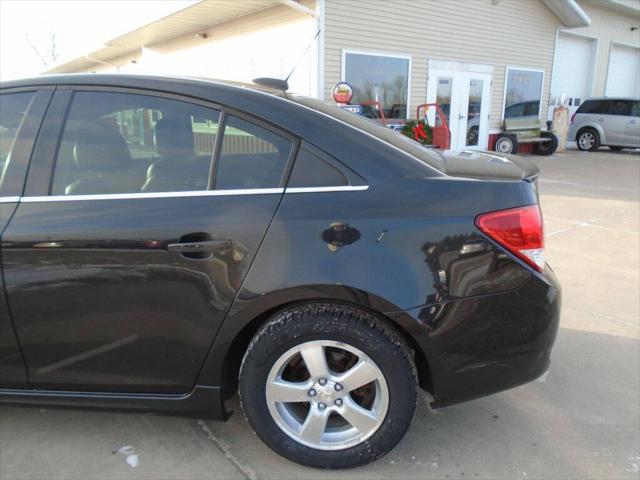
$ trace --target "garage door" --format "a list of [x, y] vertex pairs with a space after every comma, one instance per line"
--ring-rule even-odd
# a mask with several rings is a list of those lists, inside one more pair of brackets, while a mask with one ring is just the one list
[[640, 71], [640, 48], [631, 47], [619, 45], [613, 45], [611, 49], [605, 95], [610, 96], [632, 97], [639, 95]]
[[586, 37], [559, 32], [554, 59], [551, 90], [552, 104], [557, 104], [564, 93], [568, 103], [571, 98], [578, 100], [570, 104], [578, 104], [591, 95], [591, 86], [594, 45], [594, 40]]

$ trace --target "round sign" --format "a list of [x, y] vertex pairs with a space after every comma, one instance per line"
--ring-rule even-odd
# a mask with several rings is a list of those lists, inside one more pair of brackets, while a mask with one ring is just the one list
[[347, 104], [350, 102], [353, 97], [353, 89], [348, 83], [344, 82], [340, 82], [335, 85], [332, 90], [332, 97], [336, 103]]

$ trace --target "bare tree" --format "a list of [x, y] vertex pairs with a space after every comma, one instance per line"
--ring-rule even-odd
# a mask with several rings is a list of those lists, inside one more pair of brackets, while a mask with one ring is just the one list
[[60, 54], [57, 48], [56, 39], [56, 33], [48, 33], [45, 41], [40, 43], [45, 45], [37, 46], [32, 40], [28, 33], [26, 35], [26, 39], [32, 49], [39, 57], [44, 67], [48, 67], [55, 64], [60, 55]]

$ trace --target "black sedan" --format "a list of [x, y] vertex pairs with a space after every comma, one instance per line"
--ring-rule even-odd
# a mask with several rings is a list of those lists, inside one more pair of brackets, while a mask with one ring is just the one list
[[537, 168], [525, 159], [479, 152], [443, 156], [373, 122], [315, 100], [267, 87], [178, 78], [107, 75], [70, 75], [8, 82], [0, 90], [0, 231], [1, 235], [0, 318], [0, 402], [157, 411], [227, 419], [225, 401], [239, 390], [244, 413], [257, 434], [276, 452], [294, 461], [321, 468], [343, 468], [367, 463], [387, 453], [400, 441], [414, 417], [419, 387], [429, 392], [432, 408], [443, 407], [529, 382], [546, 371], [559, 320], [560, 288], [544, 257], [543, 231], [536, 186]]

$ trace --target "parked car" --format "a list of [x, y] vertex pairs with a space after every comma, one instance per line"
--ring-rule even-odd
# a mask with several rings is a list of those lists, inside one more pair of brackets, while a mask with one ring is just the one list
[[262, 86], [176, 78], [115, 75], [69, 75], [8, 82], [0, 87], [0, 125], [7, 121], [12, 134], [0, 185], [1, 231], [0, 320], [0, 402], [156, 411], [225, 419], [230, 415], [224, 402], [238, 391], [245, 416], [259, 437], [277, 453], [296, 462], [320, 468], [354, 467], [382, 457], [400, 441], [414, 419], [419, 387], [429, 392], [433, 409], [504, 390], [535, 379], [547, 370], [559, 320], [560, 289], [553, 272], [544, 262], [543, 228], [536, 187], [537, 168], [528, 159], [482, 152], [442, 155], [374, 122], [313, 99]]
[[640, 99], [612, 98], [595, 98], [584, 101], [572, 117], [568, 135], [568, 139], [576, 141], [579, 149], [585, 151], [595, 151], [601, 146], [606, 146], [615, 151], [625, 148], [640, 148]]

